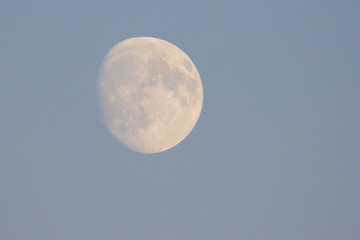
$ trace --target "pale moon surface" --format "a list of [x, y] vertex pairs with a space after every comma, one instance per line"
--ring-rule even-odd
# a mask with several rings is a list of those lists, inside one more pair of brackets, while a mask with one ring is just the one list
[[203, 101], [203, 89], [199, 73], [191, 60], [184, 52], [174, 45], [166, 41], [150, 37], [138, 37], [125, 40], [112, 47], [106, 55], [101, 65], [98, 81], [98, 96], [104, 122], [111, 134], [127, 147], [135, 151], [145, 153], [155, 153], [164, 151], [173, 147], [183, 140], [192, 130], [197, 122], [201, 112]]

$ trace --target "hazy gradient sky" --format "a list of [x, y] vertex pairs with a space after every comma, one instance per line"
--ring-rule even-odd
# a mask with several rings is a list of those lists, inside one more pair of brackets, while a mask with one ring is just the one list
[[[0, 0], [0, 240], [96, 240], [100, 239], [153, 240], [216, 240], [223, 239], [244, 240], [305, 240], [334, 239], [358, 240], [360, 235], [360, 13], [360, 1], [309, 1], [90, 1], [20, 1]], [[204, 89], [204, 105], [199, 121], [191, 134], [178, 146], [161, 154], [147, 155], [133, 152], [121, 146], [102, 124], [96, 98], [96, 80], [101, 61], [108, 50], [121, 40], [139, 36], [151, 36], [166, 40], [180, 47], [194, 62], [201, 76]]]

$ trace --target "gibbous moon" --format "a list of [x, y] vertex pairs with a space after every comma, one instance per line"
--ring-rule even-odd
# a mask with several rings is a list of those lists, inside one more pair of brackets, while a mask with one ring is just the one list
[[109, 50], [104, 59], [100, 69], [97, 88], [99, 104], [102, 112], [103, 120], [111, 134], [127, 147], [135, 151], [145, 153], [156, 153], [168, 150], [183, 140], [192, 130], [197, 122], [201, 112], [203, 101], [203, 89], [199, 73], [191, 60], [184, 52], [174, 45], [166, 41], [150, 37], [137, 37], [122, 41]]

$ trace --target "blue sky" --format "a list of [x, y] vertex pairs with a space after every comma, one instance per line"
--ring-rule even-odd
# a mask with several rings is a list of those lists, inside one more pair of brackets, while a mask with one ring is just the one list
[[[0, 7], [0, 239], [88, 239], [157, 239], [270, 239], [317, 239], [357, 239], [360, 234], [360, 93], [360, 30], [360, 3], [355, 1], [161, 1], [14, 1], [2, 0]], [[201, 75], [204, 89], [204, 105], [199, 121], [189, 136], [176, 147], [160, 154], [146, 155], [130, 151], [117, 142], [102, 123], [96, 97], [96, 80], [101, 61], [108, 50], [121, 40], [139, 36], [149, 36], [164, 39], [176, 45], [189, 55]]]

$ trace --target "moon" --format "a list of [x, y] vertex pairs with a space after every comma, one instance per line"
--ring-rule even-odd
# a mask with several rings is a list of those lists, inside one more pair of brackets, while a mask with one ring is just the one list
[[97, 85], [98, 99], [103, 121], [110, 133], [125, 146], [137, 152], [146, 153], [157, 153], [165, 151], [175, 146], [188, 136], [198, 121], [203, 103], [203, 88], [200, 76], [193, 62], [182, 50], [167, 41], [151, 37], [137, 37], [122, 41], [111, 48], [105, 57], [101, 65]]

